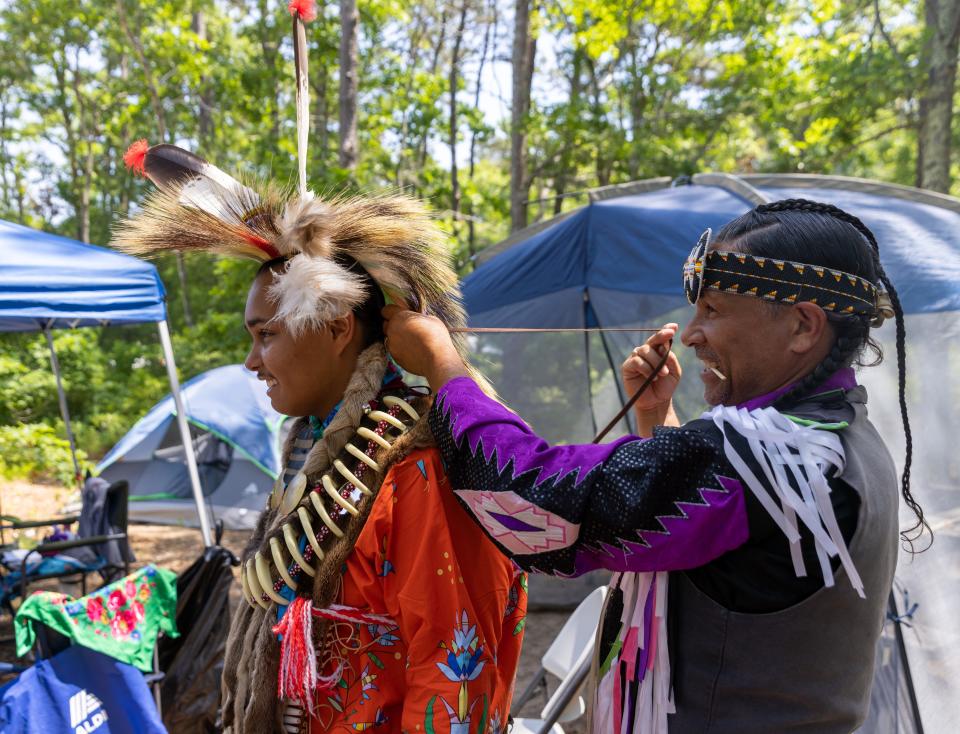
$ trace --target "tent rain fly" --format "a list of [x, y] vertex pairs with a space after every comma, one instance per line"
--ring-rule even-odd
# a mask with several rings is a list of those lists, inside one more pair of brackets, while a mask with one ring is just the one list
[[74, 467], [78, 470], [68, 408], [50, 330], [55, 329], [153, 322], [157, 324], [172, 393], [178, 405], [178, 425], [187, 448], [186, 457], [204, 545], [212, 545], [209, 521], [204, 505], [197, 468], [180, 395], [180, 390], [166, 316], [165, 293], [155, 266], [129, 256], [0, 220], [0, 321], [0, 331], [42, 331], [46, 332], [52, 367], [56, 376], [61, 410], [74, 456]]

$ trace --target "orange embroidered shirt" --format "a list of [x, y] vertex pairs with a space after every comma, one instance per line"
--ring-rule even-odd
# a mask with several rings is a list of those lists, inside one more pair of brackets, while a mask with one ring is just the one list
[[436, 450], [417, 450], [389, 469], [343, 575], [341, 604], [390, 617], [392, 624], [349, 625], [338, 646], [345, 665], [334, 695], [319, 695], [317, 714], [310, 724], [311, 733], [375, 730], [382, 732], [461, 734], [505, 731], [526, 617], [526, 576], [501, 554], [455, 499]]

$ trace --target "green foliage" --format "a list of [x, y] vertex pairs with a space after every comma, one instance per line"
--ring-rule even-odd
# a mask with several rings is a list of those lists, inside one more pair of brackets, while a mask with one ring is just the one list
[[[0, 425], [0, 478], [28, 478], [32, 480], [51, 480], [66, 485], [73, 484], [73, 465], [67, 440], [60, 438], [54, 428], [45, 424], [21, 424], [13, 426]], [[79, 450], [77, 455], [82, 471], [87, 465], [85, 452]]]
[[[708, 171], [801, 171], [863, 176], [911, 185], [915, 176], [918, 102], [925, 82], [923, 7], [918, 0], [688, 0], [559, 0], [531, 4], [531, 34], [538, 40], [531, 108], [525, 122], [531, 221], [583, 204], [586, 188], [645, 178]], [[295, 156], [291, 26], [285, 0], [82, 0], [78, 3], [33, 0], [0, 6], [0, 218], [105, 245], [113, 223], [141, 201], [149, 186], [122, 167], [122, 153], [137, 138], [184, 144], [228, 171], [292, 182]], [[309, 27], [311, 107], [310, 183], [317, 192], [405, 190], [429, 200], [451, 237], [452, 256], [463, 274], [471, 271], [476, 253], [507, 236], [510, 219], [510, 72], [512, 1], [464, 0], [465, 5], [433, 0], [366, 0], [359, 4], [359, 165], [348, 171], [338, 165], [339, 7], [327, 4]], [[92, 457], [99, 455], [168, 388], [154, 326], [64, 331], [54, 336], [78, 441]], [[186, 278], [181, 280], [175, 257], [159, 258], [182, 380], [214, 366], [243, 360], [248, 346], [241, 316], [253, 268], [249, 263], [199, 256], [186, 258]], [[3, 450], [4, 472], [56, 474], [63, 458], [56, 389], [44, 339], [35, 335], [0, 334], [0, 427], [7, 445], [26, 447], [15, 460]], [[553, 405], [552, 421], [583, 411], [575, 398], [542, 387], [583, 373], [586, 365], [561, 359], [558, 345], [541, 346], [548, 374], [528, 376], [520, 399]], [[467, 10], [456, 76], [457, 129], [450, 129], [452, 51], [462, 8]], [[482, 356], [494, 373], [522, 356], [523, 345], [502, 352], [493, 339]], [[459, 204], [454, 202], [449, 140], [457, 144]], [[598, 390], [610, 378], [594, 375]]]

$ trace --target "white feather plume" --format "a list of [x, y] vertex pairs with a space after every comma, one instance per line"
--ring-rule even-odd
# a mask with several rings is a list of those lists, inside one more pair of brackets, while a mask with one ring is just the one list
[[274, 279], [268, 290], [268, 296], [277, 306], [275, 319], [283, 322], [295, 339], [310, 328], [316, 328], [331, 320], [344, 316], [363, 303], [367, 295], [363, 280], [332, 260], [299, 254], [290, 259], [282, 272], [274, 273]]

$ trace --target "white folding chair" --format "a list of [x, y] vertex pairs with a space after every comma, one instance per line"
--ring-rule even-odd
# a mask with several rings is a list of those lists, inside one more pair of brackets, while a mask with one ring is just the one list
[[596, 589], [585, 598], [572, 613], [555, 639], [541, 658], [541, 667], [523, 692], [513, 703], [513, 711], [519, 711], [541, 687], [546, 694], [546, 678], [547, 672], [560, 680], [557, 689], [547, 700], [539, 719], [527, 718], [514, 718], [511, 734], [564, 734], [559, 722], [567, 722], [577, 719], [585, 713], [587, 708], [582, 689], [590, 670], [595, 644], [596, 632], [608, 588], [604, 586]]

